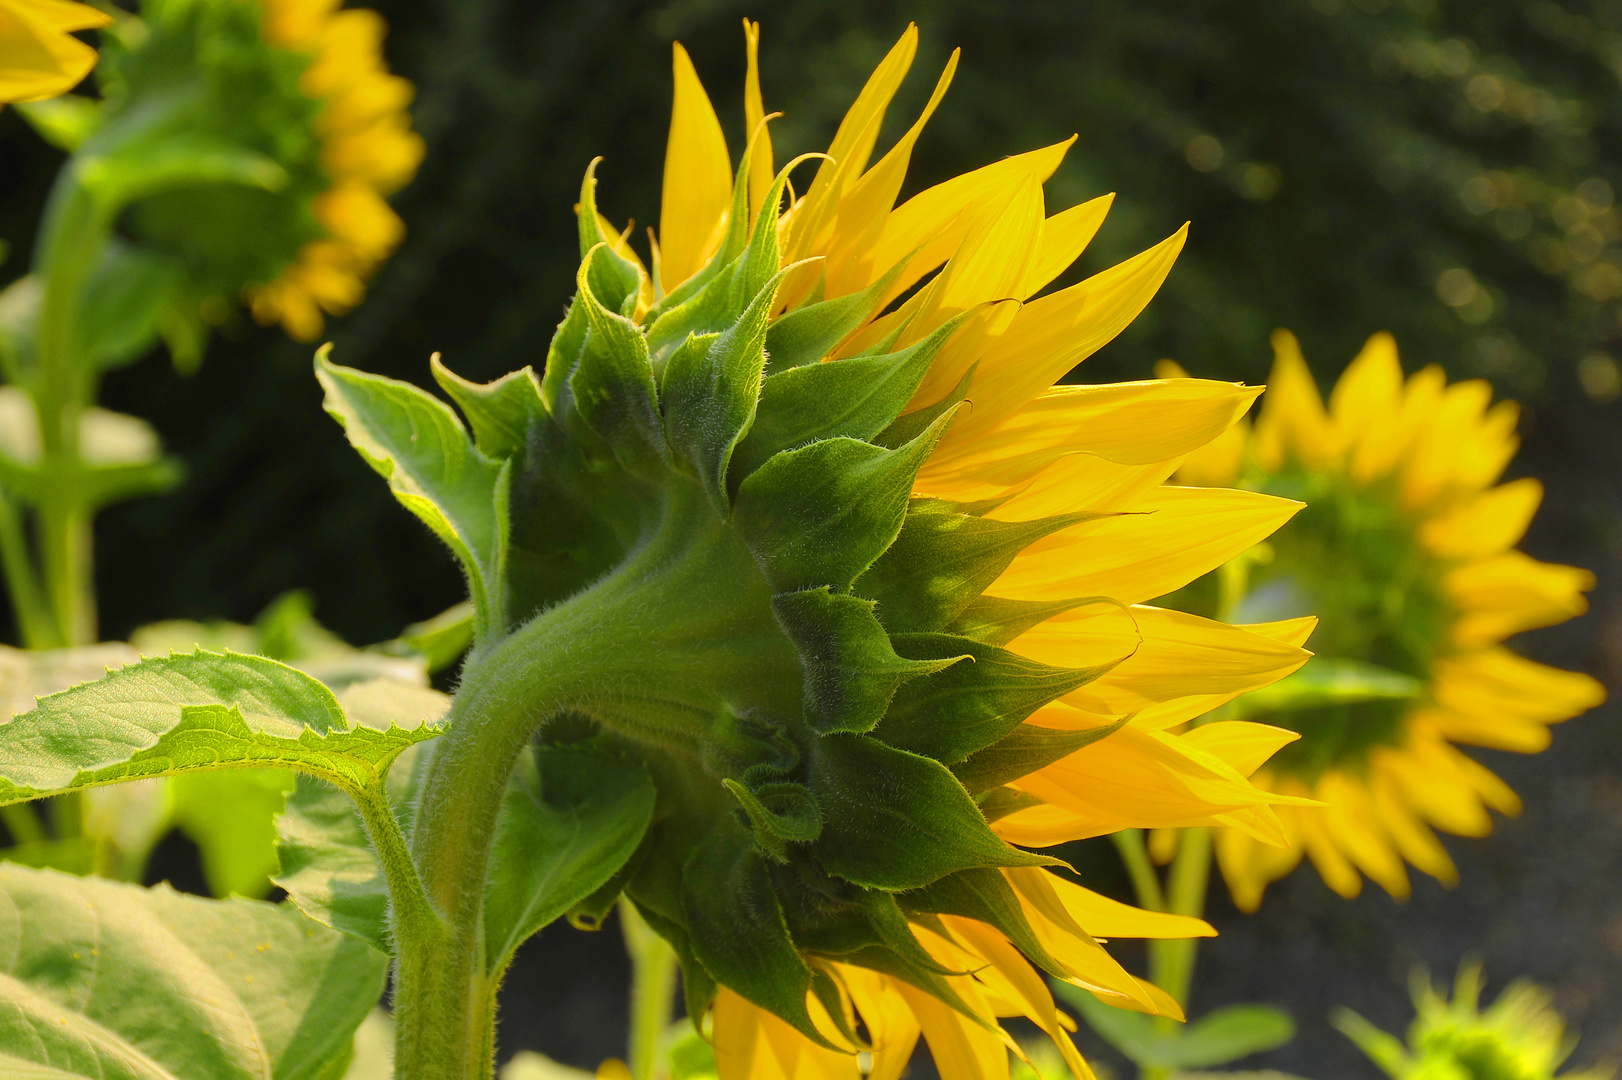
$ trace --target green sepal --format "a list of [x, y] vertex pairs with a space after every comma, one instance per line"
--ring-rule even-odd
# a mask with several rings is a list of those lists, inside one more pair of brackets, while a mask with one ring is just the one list
[[902, 657], [917, 660], [971, 658], [901, 686], [874, 734], [887, 744], [949, 764], [961, 762], [975, 753], [1000, 741], [1043, 705], [1090, 682], [1111, 669], [1114, 663], [1088, 668], [1060, 668], [1040, 663], [1005, 649], [946, 634], [899, 634], [891, 636], [891, 644]]
[[[869, 969], [905, 982], [933, 996], [983, 1028], [991, 1030], [994, 1025], [963, 1001], [945, 978], [933, 971], [908, 962], [893, 950], [880, 946], [871, 946], [856, 951], [841, 959], [851, 964]], [[942, 927], [938, 929], [942, 937], [950, 938], [950, 934]]]
[[540, 382], [540, 392], [543, 404], [558, 425], [566, 425], [567, 415], [573, 408], [573, 398], [568, 385], [569, 379], [578, 364], [590, 327], [585, 302], [577, 295], [571, 299], [564, 318], [559, 324], [549, 343], [545, 365]]
[[324, 407], [342, 425], [351, 444], [389, 484], [397, 499], [452, 548], [464, 568], [477, 614], [477, 632], [482, 639], [505, 629], [504, 588], [508, 527], [508, 464], [487, 457], [476, 448], [450, 406], [410, 384], [334, 365], [327, 358], [331, 346], [323, 346], [315, 358], [316, 374], [326, 392]]
[[1130, 715], [1110, 724], [1085, 730], [1065, 730], [1022, 724], [997, 743], [977, 752], [952, 768], [952, 772], [968, 791], [976, 794], [987, 791], [1030, 774], [1110, 735], [1132, 719]]
[[636, 325], [603, 305], [591, 290], [589, 271], [594, 262], [611, 254], [601, 245], [583, 262], [577, 277], [578, 289], [576, 303], [583, 307], [590, 326], [568, 382], [575, 412], [591, 431], [607, 443], [622, 467], [644, 477], [662, 472], [670, 457], [663, 436], [658, 397], [646, 339]]
[[[739, 482], [776, 454], [814, 441], [842, 437], [869, 441], [892, 424], [906, 406], [957, 320], [953, 321], [919, 342], [896, 353], [856, 357], [780, 370], [768, 376], [763, 383], [754, 424], [734, 455], [733, 477]], [[768, 330], [767, 355], [771, 355], [770, 334]]]
[[636, 873], [647, 854], [649, 846], [645, 836], [644, 841], [626, 862], [601, 886], [587, 897], [577, 902], [564, 913], [564, 918], [576, 929], [586, 931], [598, 931], [614, 910], [624, 892], [626, 886]]
[[511, 458], [524, 450], [530, 426], [547, 415], [541, 396], [539, 384], [531, 367], [525, 367], [486, 384], [473, 383], [450, 371], [435, 352], [429, 363], [435, 380], [460, 409], [471, 426], [478, 451], [493, 459]]
[[977, 361], [963, 376], [951, 392], [935, 403], [901, 416], [871, 440], [877, 445], [894, 448], [906, 445], [945, 418], [949, 418], [966, 398], [975, 376], [978, 366]]
[[637, 265], [612, 250], [618, 238], [605, 235], [600, 226], [595, 198], [596, 184], [595, 171], [601, 157], [590, 161], [582, 183], [579, 206], [577, 211], [580, 255], [585, 261], [598, 244], [605, 245], [606, 257], [600, 257], [592, 262], [591, 281], [594, 292], [605, 305], [625, 316], [629, 316], [634, 308], [643, 277]]
[[822, 825], [821, 811], [810, 791], [801, 784], [789, 782], [763, 784], [753, 790], [728, 777], [722, 783], [736, 798], [747, 816], [757, 844], [764, 854], [775, 861], [786, 861], [788, 853], [787, 844], [791, 842], [803, 843], [813, 841], [820, 833]]
[[511, 777], [498, 821], [486, 888], [484, 941], [487, 973], [498, 978], [521, 943], [604, 886], [636, 851], [652, 817], [657, 792], [644, 767], [582, 745], [538, 747], [521, 757]]
[[152, 888], [0, 863], [0, 907], [7, 912], [0, 943], [0, 1075], [17, 1080], [206, 1080], [255, 1077], [279, 1080], [321, 1080], [385, 989], [387, 960], [368, 946], [315, 924], [290, 907], [243, 899], [213, 900], [177, 893], [165, 884]]
[[964, 786], [939, 762], [887, 746], [868, 736], [836, 733], [817, 740], [808, 756], [808, 784], [827, 814], [822, 833], [812, 850], [827, 871], [863, 887], [892, 891], [919, 888], [953, 872], [974, 867], [1010, 867], [1060, 864], [1056, 860], [1013, 848], [994, 835]]
[[768, 370], [773, 376], [821, 360], [850, 334], [860, 327], [907, 263], [908, 259], [900, 259], [888, 273], [865, 289], [829, 300], [803, 305], [775, 320], [768, 331], [766, 347], [769, 358]]
[[855, 1018], [851, 1013], [849, 1001], [823, 964], [813, 959], [810, 965], [812, 970], [811, 990], [840, 1034], [851, 1046], [870, 1051], [872, 1046], [856, 1031]]
[[895, 896], [890, 893], [863, 888], [827, 875], [813, 862], [803, 860], [773, 869], [774, 884], [792, 937], [802, 952], [837, 959], [871, 948], [884, 948], [911, 969], [932, 975], [955, 975], [963, 973], [943, 966], [917, 941]]
[[992, 823], [1017, 812], [1037, 806], [1043, 805], [1042, 800], [1012, 787], [1002, 786], [975, 795], [975, 800], [988, 822]]
[[997, 929], [1028, 957], [1050, 974], [1063, 979], [1071, 979], [1075, 975], [1049, 954], [1032, 928], [1016, 895], [1004, 876], [996, 869], [976, 868], [950, 874], [920, 889], [899, 894], [898, 900], [906, 911], [955, 915], [984, 922]]
[[725, 476], [735, 448], [753, 423], [761, 390], [761, 373], [765, 363], [764, 342], [769, 315], [785, 270], [767, 281], [738, 320], [717, 336], [693, 335], [672, 353], [663, 372], [664, 425], [667, 442], [677, 459], [685, 462], [697, 473], [717, 513], [724, 517], [730, 510]]
[[178, 258], [111, 238], [90, 274], [78, 303], [78, 330], [87, 359], [96, 369], [111, 369], [139, 359], [156, 341], [160, 319], [184, 284], [185, 268]]
[[696, 1028], [702, 1030], [703, 1019], [709, 1012], [718, 993], [718, 984], [694, 953], [690, 936], [681, 925], [633, 897], [637, 912], [652, 929], [665, 939], [676, 953], [680, 965], [685, 1009], [688, 1017]]
[[1091, 597], [1046, 601], [1021, 600], [982, 595], [970, 602], [946, 627], [947, 632], [994, 645], [1006, 645], [1028, 630], [1056, 616], [1089, 604], [1107, 604], [1120, 607], [1119, 601], [1103, 597]]
[[1028, 545], [1074, 524], [1104, 515], [1081, 512], [1018, 522], [999, 521], [961, 513], [950, 503], [926, 499], [914, 499], [897, 538], [853, 585], [855, 593], [878, 601], [877, 616], [891, 633], [940, 631], [985, 591]]
[[950, 421], [945, 418], [900, 449], [885, 449], [851, 438], [827, 439], [775, 455], [740, 483], [733, 519], [775, 591], [785, 592], [826, 585], [844, 589], [891, 545], [904, 521], [914, 478]]
[[805, 1000], [812, 974], [793, 942], [769, 874], [767, 862], [743, 831], [726, 828], [718, 831], [688, 854], [682, 874], [681, 905], [694, 954], [712, 976], [747, 1000], [774, 1013], [817, 1044], [832, 1047], [812, 1023]]
[[873, 613], [873, 602], [821, 588], [775, 595], [771, 602], [776, 621], [799, 652], [803, 669], [803, 699], [807, 722], [816, 733], [870, 731], [881, 720], [898, 687], [909, 680], [953, 664], [953, 659], [911, 660], [899, 656]]
[[[292, 768], [358, 791], [375, 785], [394, 758], [411, 745], [440, 733], [429, 704], [421, 701], [412, 727], [372, 727], [349, 719], [330, 689], [309, 675], [265, 657], [199, 652], [144, 659], [90, 682], [41, 698], [35, 708], [0, 725], [0, 805], [67, 791], [200, 769], [243, 767]], [[408, 688], [424, 696], [434, 692], [419, 688]]]

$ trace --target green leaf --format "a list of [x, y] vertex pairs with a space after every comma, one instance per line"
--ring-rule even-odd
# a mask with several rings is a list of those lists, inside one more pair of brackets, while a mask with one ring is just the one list
[[1424, 692], [1424, 682], [1408, 675], [1365, 662], [1344, 658], [1314, 656], [1300, 669], [1276, 683], [1248, 693], [1235, 700], [1226, 712], [1227, 717], [1235, 719], [1266, 714], [1382, 700], [1391, 701], [1412, 700]]
[[944, 422], [898, 450], [888, 450], [847, 437], [823, 440], [773, 456], [740, 484], [734, 512], [734, 520], [776, 592], [785, 592], [827, 585], [844, 589], [893, 543], [904, 521], [914, 478], [945, 428]]
[[43, 698], [35, 708], [0, 726], [0, 804], [91, 786], [195, 770], [240, 767], [293, 768], [356, 791], [375, 785], [388, 765], [407, 746], [440, 733], [425, 697], [405, 725], [367, 726], [375, 717], [362, 695], [354, 719], [348, 718], [329, 688], [311, 676], [265, 657], [200, 652], [145, 659], [90, 682]]
[[1256, 1004], [1231, 1006], [1214, 1011], [1180, 1028], [1165, 1030], [1154, 1017], [1109, 1006], [1081, 987], [1054, 981], [1053, 991], [1078, 1010], [1095, 1031], [1140, 1068], [1187, 1069], [1224, 1065], [1250, 1055], [1282, 1046], [1293, 1038], [1294, 1026], [1290, 1015], [1275, 1007]]
[[99, 369], [113, 368], [140, 358], [157, 341], [159, 320], [184, 280], [185, 268], [177, 258], [112, 239], [107, 243], [86, 284], [78, 306], [79, 331], [87, 357]]
[[884, 715], [898, 687], [909, 680], [954, 663], [953, 659], [910, 660], [898, 655], [873, 612], [872, 601], [834, 593], [827, 587], [775, 595], [771, 602], [775, 618], [800, 655], [803, 671], [803, 697], [807, 721], [818, 734], [836, 731], [864, 732], [872, 729]]
[[497, 826], [485, 904], [486, 968], [494, 977], [504, 970], [517, 946], [603, 886], [635, 852], [652, 817], [657, 792], [644, 767], [578, 746], [542, 747], [522, 757], [511, 778]]
[[465, 567], [482, 637], [505, 630], [502, 587], [506, 559], [508, 483], [506, 463], [494, 461], [476, 449], [450, 407], [410, 384], [333, 365], [327, 360], [328, 346], [316, 354], [316, 374], [326, 391], [325, 408], [343, 426], [350, 443], [388, 482], [397, 499], [450, 546]]
[[900, 686], [875, 734], [886, 743], [952, 765], [1003, 739], [1037, 709], [1108, 672], [1114, 663], [1086, 669], [1059, 668], [1040, 663], [1004, 649], [945, 634], [897, 634], [890, 639], [898, 655], [915, 660], [970, 658]]
[[149, 888], [0, 864], [0, 1063], [4, 1076], [138, 1080], [321, 1080], [330, 1061], [345, 1054], [354, 1033], [383, 992], [386, 958], [358, 942], [315, 924], [290, 907], [245, 900], [217, 901], [185, 896], [163, 886]]
[[[857, 357], [778, 370], [763, 381], [755, 422], [734, 455], [734, 475], [740, 478], [752, 473], [775, 454], [813, 441], [843, 437], [870, 441], [887, 428], [904, 409], [938, 351], [956, 325], [956, 320], [900, 353]], [[768, 330], [767, 354], [771, 355], [770, 334]]]
[[1128, 716], [1108, 725], [1082, 730], [1061, 730], [1026, 724], [1018, 726], [1000, 741], [973, 754], [952, 768], [952, 772], [971, 793], [979, 794], [1020, 778], [1038, 770], [1112, 734], [1132, 718]]
[[241, 144], [198, 135], [164, 132], [149, 138], [127, 140], [111, 153], [80, 152], [71, 162], [84, 189], [92, 195], [104, 214], [111, 214], [135, 201], [165, 192], [199, 185], [226, 184], [278, 191], [288, 185], [288, 173], [271, 158], [244, 148]]
[[670, 449], [697, 473], [716, 511], [724, 516], [729, 510], [726, 474], [734, 449], [754, 420], [761, 389], [761, 373], [765, 363], [764, 342], [769, 315], [785, 270], [769, 279], [738, 320], [712, 340], [708, 335], [693, 336], [671, 354], [663, 375], [665, 431]]
[[14, 106], [39, 136], [52, 146], [67, 153], [72, 153], [100, 127], [103, 114], [103, 102], [88, 97], [70, 94], [65, 94], [54, 98], [30, 102], [19, 102]]
[[290, 900], [310, 918], [369, 944], [380, 952], [392, 953], [387, 917], [389, 897], [382, 869], [371, 849], [362, 820], [350, 798], [327, 783], [308, 776], [298, 776], [295, 792], [288, 798], [284, 812], [276, 821], [280, 868], [273, 881], [287, 892]]
[[601, 246], [582, 265], [577, 278], [578, 290], [575, 302], [582, 307], [589, 326], [578, 360], [567, 380], [576, 413], [591, 431], [606, 441], [621, 466], [640, 475], [650, 475], [662, 469], [670, 455], [664, 439], [658, 397], [646, 339], [635, 324], [603, 306], [590, 288], [589, 271], [593, 261], [612, 255]]
[[477, 449], [489, 458], [498, 460], [515, 456], [525, 448], [530, 425], [548, 416], [533, 369], [527, 366], [486, 384], [477, 384], [458, 376], [445, 367], [436, 352], [431, 358], [430, 365], [435, 380], [466, 417], [473, 432]]
[[751, 1002], [776, 1014], [820, 1045], [829, 1045], [812, 1022], [805, 1003], [812, 973], [792, 941], [764, 859], [744, 833], [723, 829], [693, 850], [686, 860], [682, 877], [681, 903], [696, 957], [717, 980]]
[[271, 886], [271, 877], [277, 870], [275, 818], [282, 813], [287, 794], [294, 789], [297, 775], [286, 770], [237, 769], [226, 771], [192, 772], [172, 777], [169, 791], [172, 819], [197, 844], [205, 878], [214, 896], [242, 895], [255, 898], [264, 896]]
[[944, 766], [930, 759], [889, 747], [868, 736], [835, 733], [816, 740], [809, 754], [809, 784], [825, 812], [824, 828], [813, 851], [829, 872], [861, 886], [892, 891], [922, 887], [950, 873], [974, 867], [1056, 865], [1056, 860], [1015, 849], [994, 835], [969, 794]]
[[[832, 299], [806, 305], [784, 314], [772, 323], [767, 335], [768, 371], [774, 377], [823, 359], [837, 345], [864, 323], [908, 260], [902, 259], [884, 276], [863, 290]], [[938, 343], [923, 362], [924, 369], [940, 347]], [[906, 351], [916, 355], [917, 345]], [[879, 360], [884, 357], [864, 357], [860, 359]]]
[[429, 673], [438, 672], [456, 663], [472, 644], [474, 612], [471, 603], [462, 602], [427, 620], [412, 624], [402, 631], [399, 640], [423, 656]]
[[951, 504], [936, 500], [914, 499], [896, 541], [853, 583], [854, 592], [878, 601], [877, 615], [891, 633], [930, 632], [941, 630], [989, 587], [1024, 549], [1036, 541], [1076, 523], [1104, 516], [1083, 512], [1019, 522], [1000, 521], [961, 513]]

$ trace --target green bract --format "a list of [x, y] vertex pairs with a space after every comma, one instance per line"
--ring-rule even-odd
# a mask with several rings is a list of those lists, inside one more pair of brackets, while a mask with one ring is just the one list
[[[478, 634], [444, 744], [421, 770], [415, 847], [420, 861], [464, 856], [428, 839], [429, 819], [452, 814], [451, 778], [476, 758], [510, 757], [538, 729], [553, 754], [572, 746], [642, 764], [658, 792], [650, 826], [624, 867], [569, 912], [578, 925], [596, 925], [623, 890], [681, 958], [691, 1015], [702, 1016], [720, 983], [822, 1040], [807, 1011], [807, 992], [825, 990], [813, 958], [835, 957], [890, 973], [952, 1001], [940, 967], [910, 935], [907, 913], [950, 912], [989, 920], [1044, 957], [995, 868], [1052, 863], [1002, 842], [986, 818], [1024, 804], [999, 786], [1104, 735], [1022, 727], [1033, 711], [1103, 673], [1044, 667], [1001, 646], [1054, 606], [983, 600], [979, 595], [1026, 545], [1082, 518], [1072, 515], [1016, 524], [985, 519], [986, 508], [913, 497], [913, 479], [952, 419], [962, 390], [933, 407], [902, 415], [956, 322], [905, 349], [819, 363], [878, 300], [880, 290], [771, 317], [781, 277], [775, 213], [761, 212], [751, 235], [741, 200], [722, 249], [705, 269], [634, 322], [640, 277], [597, 230], [590, 173], [582, 192], [579, 289], [550, 347], [542, 380], [526, 369], [481, 387], [434, 365], [434, 376], [467, 418], [470, 435], [447, 407], [421, 390], [317, 360], [329, 410], [402, 501], [453, 549], [468, 576]], [[512, 813], [510, 797], [495, 842], [502, 849]], [[447, 891], [448, 915], [469, 900]]]

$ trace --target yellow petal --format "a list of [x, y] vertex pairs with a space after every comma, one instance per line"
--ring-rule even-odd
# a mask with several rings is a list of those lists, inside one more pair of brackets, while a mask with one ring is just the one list
[[719, 120], [685, 49], [677, 42], [673, 46], [674, 97], [664, 171], [659, 235], [661, 287], [666, 294], [701, 268], [715, 250], [724, 231], [733, 184], [729, 154]]
[[1101, 226], [1114, 200], [1114, 194], [1110, 193], [1093, 199], [1051, 216], [1045, 221], [1041, 244], [1022, 284], [1020, 295], [1022, 299], [1032, 296], [1069, 268], [1086, 248]]
[[1008, 1049], [997, 1035], [957, 1012], [931, 995], [898, 982], [895, 989], [907, 1002], [919, 1022], [941, 1080], [1009, 1080]]
[[833, 969], [851, 997], [859, 1013], [872, 1049], [871, 1068], [866, 1080], [899, 1080], [908, 1067], [920, 1033], [919, 1023], [904, 997], [895, 989], [894, 981], [869, 969], [843, 964], [833, 964]]
[[1519, 631], [1560, 623], [1586, 611], [1588, 604], [1582, 593], [1595, 587], [1594, 574], [1584, 569], [1540, 562], [1516, 550], [1493, 557], [1459, 567], [1449, 572], [1443, 582], [1449, 598], [1463, 613], [1453, 628], [1454, 641], [1465, 646], [1491, 644]]
[[[856, 1056], [817, 1045], [772, 1013], [754, 1005], [723, 986], [718, 993], [713, 1011], [714, 1020], [713, 1035], [719, 1080], [862, 1080]], [[808, 1006], [812, 1008], [813, 997], [808, 996]]]
[[1433, 675], [1432, 692], [1437, 704], [1457, 712], [1493, 718], [1509, 717], [1547, 723], [1563, 720], [1581, 714], [1605, 701], [1605, 688], [1588, 675], [1561, 670], [1530, 661], [1497, 646], [1438, 661]]
[[1395, 462], [1394, 444], [1400, 437], [1399, 415], [1403, 391], [1403, 377], [1395, 341], [1390, 334], [1381, 332], [1372, 336], [1338, 381], [1330, 396], [1330, 410], [1342, 444], [1348, 448], [1350, 473], [1357, 482], [1367, 484]]
[[1369, 771], [1370, 798], [1375, 813], [1402, 856], [1416, 867], [1448, 885], [1456, 884], [1458, 875], [1454, 864], [1432, 831], [1415, 815], [1402, 795], [1396, 782], [1384, 767], [1371, 760]]
[[1425, 521], [1418, 532], [1421, 542], [1435, 554], [1448, 559], [1473, 559], [1498, 554], [1514, 546], [1524, 535], [1542, 499], [1544, 487], [1536, 479], [1528, 477], [1513, 481], [1467, 499], [1449, 512]]
[[760, 24], [745, 18], [743, 22], [746, 39], [747, 66], [745, 89], [746, 138], [758, 139], [750, 162], [749, 193], [752, 220], [757, 215], [775, 180], [775, 168], [770, 133], [764, 126], [765, 112], [760, 85], [758, 58]]
[[1326, 467], [1336, 461], [1341, 451], [1339, 435], [1329, 420], [1313, 377], [1302, 356], [1298, 341], [1287, 330], [1277, 330], [1272, 337], [1276, 361], [1268, 380], [1268, 390], [1255, 430], [1256, 455], [1263, 467], [1275, 471], [1292, 458], [1314, 468]]
[[1242, 775], [1248, 777], [1282, 747], [1301, 738], [1299, 733], [1274, 726], [1244, 721], [1220, 721], [1194, 727], [1182, 735], [1183, 740], [1216, 755], [1231, 765]]
[[1126, 603], [1137, 603], [1168, 594], [1228, 561], [1273, 533], [1304, 505], [1295, 501], [1234, 489], [1162, 487], [1138, 500], [1131, 511], [1075, 525], [1035, 543], [1020, 554], [990, 588], [995, 595], [1023, 599], [1069, 596], [1109, 595]]
[[[972, 393], [975, 409], [952, 436], [966, 442], [999, 425], [1005, 417], [1011, 416], [1124, 330], [1155, 295], [1182, 249], [1187, 235], [1187, 225], [1160, 244], [1070, 287], [1026, 304], [1007, 331], [983, 352]], [[1035, 260], [1026, 260], [1022, 266], [1035, 268]], [[1027, 269], [1022, 273], [1041, 273], [1035, 269]]]
[[1363, 783], [1339, 770], [1331, 769], [1321, 776], [1315, 794], [1326, 804], [1321, 813], [1326, 835], [1362, 872], [1385, 888], [1395, 898], [1401, 900], [1409, 896], [1411, 888], [1403, 863], [1390, 843], [1372, 810]]
[[1038, 867], [1004, 869], [1003, 873], [1018, 893], [1043, 912], [1051, 912], [1051, 902], [1045, 900], [1045, 895], [1051, 893], [1052, 897], [1082, 930], [1097, 938], [1173, 939], [1216, 936], [1216, 931], [1203, 920], [1188, 916], [1141, 909], [1108, 898]]
[[1408, 506], [1422, 506], [1448, 493], [1479, 491], [1496, 480], [1518, 449], [1518, 438], [1514, 435], [1519, 409], [1511, 402], [1503, 402], [1489, 410], [1493, 390], [1484, 380], [1468, 380], [1447, 387], [1403, 457], [1401, 495]]
[[93, 8], [64, 0], [32, 0], [26, 3], [8, 0], [0, 5], [0, 102], [41, 100], [67, 92], [86, 77], [98, 59], [96, 50], [70, 36], [69, 32], [111, 25], [111, 18]]

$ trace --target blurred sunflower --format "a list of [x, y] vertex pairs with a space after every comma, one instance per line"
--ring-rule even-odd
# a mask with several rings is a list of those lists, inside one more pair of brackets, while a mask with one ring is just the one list
[[[1453, 384], [1433, 365], [1404, 380], [1394, 340], [1376, 334], [1343, 374], [1325, 407], [1293, 336], [1280, 330], [1274, 337], [1276, 361], [1255, 431], [1242, 422], [1184, 463], [1178, 478], [1192, 484], [1226, 484], [1306, 501], [1309, 508], [1249, 556], [1170, 600], [1180, 606], [1229, 610], [1240, 618], [1273, 618], [1313, 611], [1322, 619], [1311, 644], [1317, 657], [1293, 678], [1240, 705], [1302, 735], [1253, 777], [1258, 786], [1324, 801], [1323, 811], [1281, 814], [1292, 839], [1287, 848], [1263, 848], [1233, 829], [1220, 832], [1218, 861], [1237, 906], [1254, 911], [1268, 883], [1285, 875], [1307, 854], [1329, 887], [1347, 898], [1360, 892], [1360, 870], [1400, 899], [1411, 889], [1403, 860], [1450, 884], [1456, 870], [1431, 828], [1476, 837], [1491, 831], [1489, 808], [1515, 814], [1520, 803], [1509, 787], [1453, 743], [1534, 754], [1549, 745], [1549, 726], [1601, 703], [1605, 691], [1593, 678], [1525, 660], [1501, 644], [1510, 635], [1581, 615], [1594, 580], [1587, 570], [1542, 563], [1516, 550], [1543, 496], [1538, 480], [1525, 478], [1494, 486], [1518, 448], [1514, 402], [1493, 403], [1490, 385], [1478, 380]], [[1211, 599], [1224, 586], [1233, 594], [1221, 605]]]
[[[593, 171], [582, 186], [580, 291], [551, 348], [528, 443], [504, 436], [490, 402], [528, 400], [521, 377], [477, 388], [440, 369], [435, 377], [472, 418], [483, 452], [517, 457], [506, 603], [516, 612], [612, 604], [623, 579], [638, 624], [637, 660], [621, 658], [613, 700], [580, 695], [596, 737], [645, 762], [660, 788], [660, 808], [622, 888], [681, 958], [691, 1017], [711, 1015], [721, 1077], [860, 1076], [855, 1050], [871, 1047], [873, 1077], [898, 1077], [921, 1031], [945, 1077], [1006, 1077], [1012, 1041], [997, 1018], [1022, 1014], [1052, 1036], [1077, 1076], [1090, 1076], [1036, 968], [1126, 1008], [1180, 1017], [1177, 1003], [1112, 960], [1093, 935], [1160, 937], [1210, 933], [1200, 920], [1127, 909], [1054, 876], [1027, 850], [1134, 826], [1227, 825], [1268, 844], [1287, 840], [1272, 807], [1308, 801], [1255, 788], [1245, 777], [1295, 733], [1239, 721], [1170, 729], [1301, 666], [1310, 617], [1240, 627], [1144, 605], [1253, 547], [1301, 507], [1264, 493], [1165, 486], [1183, 458], [1223, 434], [1260, 389], [1185, 378], [1101, 386], [1052, 385], [1141, 312], [1168, 273], [1185, 233], [1063, 291], [1037, 295], [1081, 253], [1105, 217], [1108, 195], [1049, 216], [1042, 190], [1073, 140], [1004, 160], [897, 201], [912, 149], [956, 69], [954, 53], [921, 116], [876, 163], [869, 163], [887, 108], [915, 56], [918, 32], [910, 27], [861, 91], [804, 193], [778, 213], [790, 169], [775, 173], [756, 65], [757, 28], [748, 23], [747, 151], [735, 174], [719, 120], [684, 49], [675, 45], [673, 113], [651, 274], [596, 207]], [[376, 379], [325, 366], [329, 405], [365, 451], [359, 396]]]
[[410, 82], [388, 73], [380, 52], [386, 24], [373, 10], [338, 10], [340, 0], [144, 0], [138, 17], [123, 20], [109, 32], [101, 78], [106, 104], [98, 129], [101, 141], [153, 140], [155, 127], [193, 155], [219, 150], [256, 156], [221, 176], [230, 182], [177, 187], [138, 199], [129, 217], [129, 229], [149, 248], [180, 260], [186, 272], [178, 309], [186, 319], [201, 319], [199, 330], [228, 318], [236, 299], [245, 297], [260, 323], [279, 323], [298, 341], [315, 340], [327, 314], [345, 313], [362, 299], [367, 278], [401, 241], [405, 228], [384, 197], [410, 180], [422, 158], [423, 142], [411, 129], [407, 108], [414, 94]]
[[71, 36], [72, 32], [108, 26], [112, 18], [93, 8], [70, 0], [0, 0], [0, 102], [22, 102], [39, 100], [63, 94], [83, 80], [97, 62], [96, 50]]

